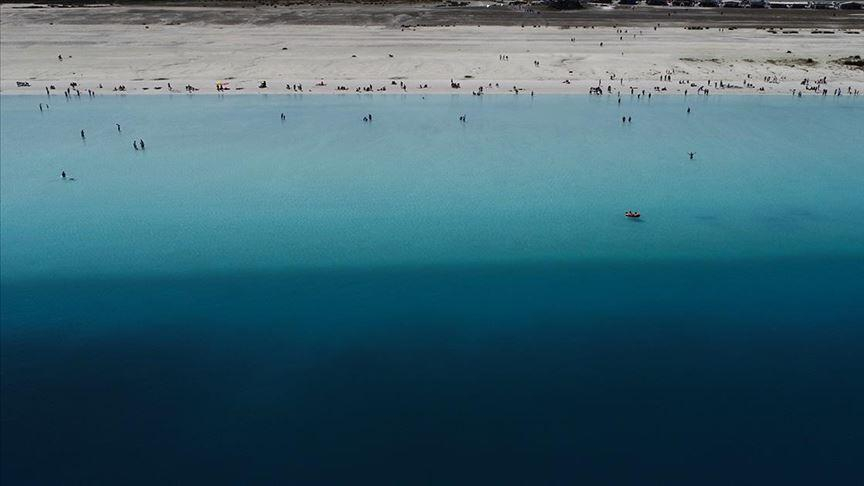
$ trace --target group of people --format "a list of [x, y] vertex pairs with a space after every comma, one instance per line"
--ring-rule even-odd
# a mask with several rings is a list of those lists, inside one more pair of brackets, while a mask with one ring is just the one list
[[[133, 140], [133, 147], [135, 151], [141, 151], [145, 150], [145, 142], [141, 139]], [[70, 180], [74, 181], [75, 179], [67, 176], [66, 170], [61, 170], [61, 178], [64, 180]], [[86, 141], [86, 134], [84, 128], [79, 131], [82, 141]], [[119, 123], [115, 123], [116, 128], [118, 133], [122, 133], [121, 125]], [[39, 106], [41, 112], [43, 109], [43, 105], [41, 102]], [[45, 107], [47, 110], [48, 106], [46, 103]], [[284, 120], [284, 113], [283, 118]]]
[[[407, 92], [407, 85], [405, 85], [405, 83], [401, 81], [399, 81], [398, 85], [400, 89], [402, 89], [403, 92]], [[396, 86], [397, 84], [395, 80], [393, 80], [392, 82], [391, 80], [391, 85]]]
[[[142, 138], [137, 140], [133, 140], [133, 147], [136, 151], [139, 150], [145, 150], [145, 144]], [[80, 136], [82, 140], [86, 140], [85, 130], [81, 128], [80, 132]], [[115, 123], [116, 128], [118, 133], [122, 133], [121, 125], [119, 123]], [[42, 109], [42, 105], [40, 102], [40, 112]], [[282, 115], [284, 120], [284, 113], [283, 115]]]
[[[68, 99], [72, 96], [73, 89], [76, 96], [80, 98], [81, 94], [80, 90], [77, 87], [77, 83], [70, 83], [70, 88], [67, 88], [64, 92], [65, 98]], [[89, 98], [95, 97], [96, 93], [90, 89], [86, 89]], [[50, 95], [50, 91], [48, 91], [49, 97]], [[46, 87], [46, 91], [48, 90]], [[101, 89], [101, 84], [100, 87]]]
[[[822, 86], [828, 83], [827, 76], [823, 76], [823, 77], [812, 81], [808, 78], [804, 78], [799, 85], [804, 86], [804, 90], [811, 91], [826, 97], [828, 93], [828, 89]], [[846, 95], [859, 96], [859, 90], [857, 89], [853, 90], [849, 85], [846, 89]], [[841, 88], [835, 88], [832, 92], [832, 96], [842, 96], [844, 90]], [[801, 97], [802, 91], [798, 89], [797, 96]], [[792, 94], [796, 96], [796, 90], [793, 89]]]
[[386, 91], [386, 86], [383, 86], [377, 89], [374, 88], [372, 84], [368, 84], [370, 85], [362, 87], [357, 87], [356, 92], [374, 92], [376, 91], [381, 92]]

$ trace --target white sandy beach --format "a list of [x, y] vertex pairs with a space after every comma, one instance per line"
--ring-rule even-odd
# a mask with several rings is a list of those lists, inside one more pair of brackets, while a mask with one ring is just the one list
[[[587, 93], [589, 86], [611, 85], [614, 92], [630, 93], [630, 87], [655, 93], [682, 94], [712, 82], [711, 93], [753, 93], [790, 94], [805, 79], [827, 78], [829, 92], [836, 88], [864, 91], [864, 70], [835, 63], [838, 58], [864, 54], [864, 34], [836, 28], [831, 34], [812, 34], [809, 29], [795, 29], [798, 33], [774, 33], [758, 29], [729, 29], [687, 30], [682, 27], [607, 27], [581, 28], [498, 26], [469, 26], [401, 28], [392, 26], [308, 25], [238, 23], [232, 25], [197, 22], [183, 24], [63, 23], [63, 13], [51, 12], [53, 23], [39, 22], [35, 13], [2, 5], [0, 11], [0, 90], [4, 94], [45, 93], [46, 86], [55, 85], [58, 94], [74, 82], [101, 95], [122, 84], [131, 94], [166, 93], [168, 84], [181, 93], [187, 84], [212, 93], [220, 80], [232, 89], [228, 93], [287, 93], [285, 85], [301, 83], [305, 93], [337, 93], [336, 86], [386, 88], [386, 92], [404, 92], [392, 82], [405, 82], [408, 93], [469, 93], [483, 85], [487, 93], [508, 93], [514, 86], [538, 93]], [[127, 7], [106, 7], [98, 10], [116, 9], [121, 16]], [[714, 89], [713, 83], [721, 81], [731, 87]], [[451, 78], [462, 85], [458, 90], [450, 87]], [[267, 81], [268, 89], [258, 89], [260, 81]], [[18, 87], [15, 82], [28, 82], [30, 87]], [[672, 81], [659, 81], [668, 72]], [[765, 77], [776, 78], [778, 82], [765, 82]]]

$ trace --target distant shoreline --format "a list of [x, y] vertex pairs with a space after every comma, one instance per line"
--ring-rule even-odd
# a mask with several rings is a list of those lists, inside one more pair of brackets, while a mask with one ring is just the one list
[[[465, 6], [447, 6], [444, 2], [412, 1], [309, 1], [299, 2], [215, 1], [139, 2], [63, 2], [36, 4], [25, 2], [2, 3], [9, 9], [62, 17], [62, 21], [74, 23], [192, 23], [204, 21], [216, 25], [236, 25], [244, 22], [259, 25], [333, 25], [434, 26], [485, 25], [516, 26], [536, 24], [559, 27], [606, 26], [681, 26], [763, 28], [864, 28], [864, 10], [787, 9], [769, 8], [723, 8], [604, 4], [592, 3], [579, 10], [554, 10], [542, 5], [513, 5], [491, 1], [471, 1]], [[130, 15], [115, 15], [118, 9], [124, 9]]]

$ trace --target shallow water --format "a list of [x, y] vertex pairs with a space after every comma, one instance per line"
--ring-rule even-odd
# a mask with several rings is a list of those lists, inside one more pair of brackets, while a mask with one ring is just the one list
[[[103, 97], [66, 102], [53, 96], [50, 110], [39, 114], [37, 97], [0, 97], [0, 276], [2, 332], [2, 479], [13, 484], [287, 483], [470, 484], [694, 484], [843, 483], [854, 477], [864, 435], [864, 318], [864, 231], [853, 216], [864, 204], [864, 158], [859, 154], [864, 102], [849, 98], [742, 97], [614, 99], [573, 96], [349, 96]], [[644, 214], [639, 222], [622, 217], [630, 207]], [[147, 150], [134, 152], [131, 139], [144, 138]], [[63, 169], [76, 181], [59, 180]]]

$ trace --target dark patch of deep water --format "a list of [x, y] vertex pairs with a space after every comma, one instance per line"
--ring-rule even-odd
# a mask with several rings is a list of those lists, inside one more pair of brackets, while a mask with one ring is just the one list
[[794, 259], [729, 263], [479, 265], [342, 270], [177, 278], [35, 281], [2, 286], [2, 457], [4, 484], [847, 484], [858, 475], [864, 430], [864, 331], [861, 327], [864, 262], [857, 260]]

